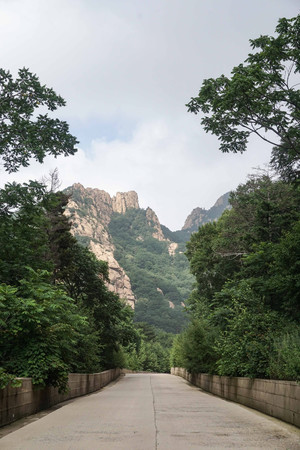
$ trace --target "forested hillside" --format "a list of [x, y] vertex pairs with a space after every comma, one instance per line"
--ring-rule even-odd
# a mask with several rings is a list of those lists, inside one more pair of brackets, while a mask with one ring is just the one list
[[184, 326], [186, 322], [186, 315], [184, 311], [185, 301], [189, 296], [194, 282], [185, 253], [186, 248], [185, 242], [200, 223], [205, 223], [216, 219], [228, 206], [228, 195], [221, 197], [212, 208], [200, 216], [192, 212], [185, 229], [173, 232], [161, 224], [154, 211], [149, 208], [145, 210], [139, 207], [138, 196], [136, 192], [118, 193], [113, 198], [107, 193], [98, 189], [86, 188], [77, 183], [64, 191], [70, 196], [66, 213], [72, 220], [72, 232], [79, 242], [91, 249], [98, 259], [106, 261], [108, 265], [110, 281], [108, 286], [110, 290], [117, 293], [135, 308], [134, 316], [135, 322], [145, 322], [167, 332], [178, 333]]
[[183, 312], [184, 303], [192, 288], [193, 278], [190, 273], [187, 259], [184, 254], [185, 243], [178, 244], [165, 240], [159, 240], [154, 237], [155, 233], [154, 223], [148, 221], [145, 210], [130, 209], [124, 215], [114, 214], [109, 225], [109, 230], [116, 248], [115, 257], [120, 264], [125, 270], [131, 281], [133, 291], [137, 299], [135, 307], [135, 320], [139, 322], [146, 322], [168, 332], [176, 333], [181, 330], [185, 322], [185, 316]]

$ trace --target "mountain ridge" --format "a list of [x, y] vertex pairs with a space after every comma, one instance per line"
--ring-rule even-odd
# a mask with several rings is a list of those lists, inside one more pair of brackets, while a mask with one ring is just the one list
[[169, 321], [175, 329], [179, 329], [184, 303], [192, 288], [193, 279], [189, 272], [188, 261], [184, 255], [185, 243], [194, 229], [204, 220], [209, 221], [214, 220], [214, 214], [208, 212], [218, 204], [222, 208], [226, 208], [223, 200], [218, 199], [214, 206], [208, 211], [201, 209], [202, 217], [192, 212], [188, 224], [185, 221], [185, 228], [176, 232], [170, 230], [160, 223], [156, 214], [149, 206], [146, 210], [139, 207], [138, 195], [135, 191], [119, 192], [114, 196], [110, 196], [106, 191], [95, 188], [86, 188], [78, 182], [63, 191], [70, 196], [66, 211], [66, 215], [70, 217], [72, 222], [72, 232], [79, 242], [89, 247], [99, 260], [107, 261], [110, 281], [107, 288], [119, 295], [134, 309], [137, 304], [136, 314], [153, 325], [160, 326], [159, 317], [152, 321], [153, 305], [161, 311], [161, 315], [170, 316]]
[[181, 230], [180, 231], [187, 230], [191, 232], [197, 231], [200, 226], [204, 224], [218, 219], [225, 209], [229, 209], [229, 198], [230, 192], [227, 192], [218, 198], [213, 206], [207, 210], [203, 208], [198, 207], [194, 208], [187, 218]]

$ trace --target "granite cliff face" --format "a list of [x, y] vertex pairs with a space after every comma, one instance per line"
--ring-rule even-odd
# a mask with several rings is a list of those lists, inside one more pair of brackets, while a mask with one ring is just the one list
[[152, 236], [156, 239], [160, 241], [163, 241], [168, 240], [165, 237], [161, 228], [161, 226], [157, 216], [154, 211], [150, 208], [148, 207], [146, 210], [146, 216], [148, 223], [148, 225], [153, 227], [155, 231], [153, 232]]
[[131, 208], [135, 209], [139, 209], [138, 194], [134, 191], [130, 191], [125, 193], [118, 192], [112, 199], [112, 206], [113, 212], [118, 212], [116, 213], [124, 214], [127, 210]]
[[[141, 295], [139, 285], [135, 277], [145, 266], [150, 275], [147, 282], [151, 283], [159, 274], [151, 272], [153, 264], [158, 262], [157, 250], [166, 262], [169, 257], [168, 269], [162, 268], [162, 272], [167, 272], [172, 267], [178, 265], [179, 273], [169, 274], [169, 278], [174, 275], [177, 281], [182, 275], [186, 280], [189, 276], [188, 262], [184, 256], [185, 246], [184, 242], [189, 239], [191, 233], [195, 231], [204, 223], [217, 219], [228, 205], [228, 193], [218, 199], [214, 206], [208, 210], [196, 207], [188, 217], [181, 231], [173, 232], [161, 225], [157, 216], [151, 208], [144, 210], [140, 209], [137, 193], [133, 191], [127, 192], [119, 192], [112, 197], [106, 192], [99, 189], [85, 188], [78, 182], [64, 191], [71, 196], [65, 214], [71, 217], [73, 233], [79, 241], [91, 249], [98, 259], [108, 263], [110, 281], [107, 288], [116, 293], [122, 298], [134, 309], [136, 298], [134, 293], [135, 291], [138, 299]], [[187, 290], [186, 286], [179, 286], [180, 294], [173, 292], [168, 280], [161, 284], [167, 287], [169, 293], [166, 297], [169, 307], [173, 309], [174, 303], [182, 306]], [[131, 281], [124, 268], [124, 266], [132, 278], [134, 289], [133, 293]], [[160, 292], [158, 282], [155, 286], [155, 293]], [[129, 249], [130, 245], [134, 247], [131, 254]], [[134, 267], [131, 262], [137, 257]], [[112, 227], [113, 222], [115, 227], [112, 235]], [[131, 244], [125, 240], [131, 238]], [[145, 255], [141, 260], [141, 251]], [[117, 252], [114, 242], [118, 244]], [[137, 242], [137, 248], [132, 244]], [[143, 298], [148, 294], [143, 292]], [[186, 271], [184, 277], [182, 270]], [[142, 283], [146, 284], [146, 278]], [[163, 299], [165, 294], [161, 294]]]
[[130, 280], [123, 269], [116, 260], [114, 256], [115, 248], [113, 244], [107, 228], [112, 216], [115, 211], [123, 215], [128, 209], [132, 208], [139, 209], [138, 197], [136, 192], [132, 191], [125, 193], [118, 193], [112, 198], [107, 192], [97, 189], [85, 188], [78, 183], [66, 189], [66, 193], [71, 195], [66, 211], [66, 215], [70, 216], [72, 221], [72, 231], [78, 240], [91, 249], [98, 259], [108, 262], [110, 282], [107, 287], [113, 292], [117, 293], [134, 309], [135, 297], [132, 291]]

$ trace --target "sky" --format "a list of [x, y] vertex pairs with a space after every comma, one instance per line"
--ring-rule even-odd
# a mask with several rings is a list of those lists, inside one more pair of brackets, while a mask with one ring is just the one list
[[10, 181], [25, 182], [31, 179], [41, 179], [57, 167], [62, 189], [78, 182], [87, 187], [102, 189], [114, 196], [116, 192], [137, 191], [141, 208], [152, 207], [163, 224], [174, 230], [180, 229], [189, 213], [196, 207], [210, 208], [221, 195], [236, 188], [257, 167], [264, 168], [270, 159], [271, 147], [257, 138], [250, 141], [247, 152], [243, 154], [222, 154], [218, 149], [218, 141], [215, 136], [205, 133], [200, 124], [200, 116], [188, 113], [185, 105], [192, 97], [197, 95], [204, 79], [217, 77], [223, 74], [229, 76], [233, 67], [244, 61], [251, 50], [249, 40], [265, 34], [273, 36], [279, 17], [291, 18], [299, 14], [299, 0], [44, 0], [0, 0], [0, 55], [1, 67], [16, 76], [19, 68], [26, 67], [38, 75], [41, 83], [51, 87], [66, 100], [67, 106], [56, 111], [56, 117], [68, 121], [71, 133], [80, 141], [76, 155], [56, 158], [47, 157], [42, 165], [35, 162], [9, 176], [0, 165], [0, 188]]

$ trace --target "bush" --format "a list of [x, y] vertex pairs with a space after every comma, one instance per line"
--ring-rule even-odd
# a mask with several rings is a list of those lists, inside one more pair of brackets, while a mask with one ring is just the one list
[[175, 338], [175, 339], [171, 353], [171, 366], [183, 367], [192, 373], [211, 373], [214, 371], [217, 358], [217, 354], [214, 347], [216, 336], [216, 329], [209, 324], [207, 320], [202, 319], [198, 320], [194, 320], [182, 334]]
[[65, 292], [47, 283], [43, 279], [50, 277], [47, 272], [35, 272], [31, 269], [28, 280], [21, 280], [18, 288], [2, 284], [0, 288], [0, 352], [3, 370], [19, 377], [32, 377], [33, 384], [58, 386], [60, 390], [66, 390], [69, 369], [76, 369], [80, 366], [87, 371], [96, 370], [99, 364], [98, 347], [98, 337], [87, 317], [82, 314], [71, 298], [67, 296]]
[[299, 330], [291, 333], [286, 333], [285, 335], [281, 336], [274, 340], [274, 348], [273, 353], [270, 358], [269, 367], [269, 372], [270, 378], [280, 379], [285, 380], [291, 380], [300, 381], [300, 335]]
[[249, 308], [244, 305], [236, 303], [233, 309], [233, 317], [228, 320], [228, 326], [227, 330], [223, 331], [218, 339], [216, 348], [220, 356], [217, 363], [217, 371], [219, 375], [268, 378], [269, 370], [269, 357], [272, 352], [274, 339], [283, 325], [278, 313], [267, 309], [262, 305], [258, 304]]
[[183, 350], [183, 348], [184, 334], [182, 333], [175, 336], [172, 348], [171, 347], [170, 358], [170, 363], [171, 367], [184, 367]]
[[135, 325], [140, 337], [140, 341], [135, 343], [136, 344], [131, 343], [124, 349], [125, 357], [125, 367], [132, 370], [139, 371], [148, 371], [153, 372], [166, 373], [170, 371], [170, 351], [174, 336], [170, 333], [164, 332], [146, 323], [139, 323]]

